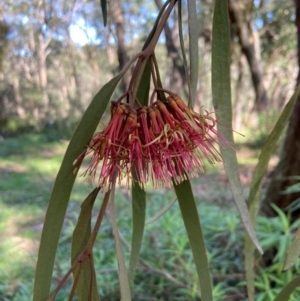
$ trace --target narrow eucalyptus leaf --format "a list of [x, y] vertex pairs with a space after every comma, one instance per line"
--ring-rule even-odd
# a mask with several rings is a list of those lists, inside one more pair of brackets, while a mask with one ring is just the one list
[[197, 17], [196, 0], [187, 0], [188, 9], [189, 39], [189, 48], [190, 70], [190, 87], [189, 104], [190, 108], [194, 106], [195, 98], [197, 89], [198, 75], [199, 62], [198, 51], [198, 39], [199, 29]]
[[[291, 98], [285, 107], [274, 127], [267, 139], [261, 151], [257, 165], [255, 169], [252, 181], [250, 187], [249, 198], [251, 219], [253, 224], [256, 224], [256, 219], [260, 205], [260, 194], [263, 178], [268, 166], [270, 159], [287, 124], [291, 115], [300, 91], [300, 84]], [[245, 252], [245, 261], [246, 279], [249, 301], [254, 301], [254, 264], [255, 258], [254, 254], [255, 248], [247, 235], [246, 234], [245, 239], [244, 254]], [[294, 246], [298, 244], [294, 241], [288, 252], [285, 264], [286, 269], [292, 264], [297, 252]]]
[[297, 276], [297, 277], [290, 281], [280, 292], [275, 298], [273, 301], [286, 301], [290, 300], [290, 297], [294, 290], [300, 286], [300, 276]]
[[[146, 213], [146, 193], [144, 189], [138, 183], [136, 175], [133, 168], [132, 175], [132, 234], [131, 249], [130, 260], [129, 264], [128, 275], [130, 283], [133, 283], [134, 275], [137, 264], [139, 259], [139, 255], [142, 241], [144, 230], [145, 221]], [[141, 105], [146, 106], [148, 105], [150, 85], [151, 73], [151, 68], [149, 60], [145, 67], [141, 80], [137, 93], [137, 97], [141, 104]]]
[[[227, 1], [221, 0], [216, 0], [215, 3], [213, 19], [212, 44], [212, 90], [214, 107], [220, 118], [220, 123], [228, 125], [230, 127], [232, 123], [231, 91], [230, 82], [230, 33]], [[260, 246], [255, 233], [244, 197], [239, 177], [236, 153], [227, 146], [225, 142], [219, 139], [220, 149], [221, 154], [224, 159], [224, 166], [227, 174], [234, 199], [239, 213], [244, 226], [251, 239], [261, 254], [263, 252]], [[219, 124], [218, 125], [218, 132], [230, 143], [234, 145], [232, 130], [231, 131]]]
[[150, 63], [148, 60], [145, 66], [137, 92], [137, 98], [143, 107], [148, 105], [149, 95], [150, 86], [151, 72], [151, 68]]
[[107, 25], [107, 0], [101, 0], [101, 6], [103, 18], [104, 27], [105, 26]]
[[293, 266], [293, 265], [299, 257], [300, 255], [300, 233], [299, 229], [298, 229], [292, 242], [287, 251], [286, 258], [283, 269], [286, 270]]
[[[182, 54], [183, 62], [185, 70], [186, 76], [187, 74], [188, 81], [189, 97], [190, 95], [189, 103], [190, 107], [193, 107], [193, 105], [191, 101], [191, 82], [189, 76], [188, 77], [189, 71], [186, 54], [184, 43], [183, 33], [182, 24], [182, 1], [180, 0], [178, 2], [178, 19], [179, 37], [180, 45]], [[198, 44], [197, 47], [198, 49]]]
[[149, 44], [150, 43], [153, 36], [156, 30], [162, 15], [165, 9], [168, 5], [170, 2], [170, 0], [167, 0], [162, 7], [159, 13], [153, 26], [151, 31], [146, 40], [143, 46], [143, 50], [147, 49], [146, 48]]
[[283, 132], [289, 120], [300, 92], [300, 85], [299, 85], [289, 101], [286, 105], [284, 109], [274, 127], [272, 131], [268, 137], [260, 153], [259, 160], [254, 172], [253, 179], [251, 183], [249, 195], [250, 205], [255, 211], [255, 215], [257, 214], [259, 206], [257, 196], [260, 191], [263, 178], [268, 166], [269, 161], [275, 149], [278, 144], [279, 139]]
[[[83, 251], [86, 246], [91, 235], [91, 222], [92, 212], [93, 206], [97, 196], [100, 189], [96, 187], [87, 197], [84, 201], [81, 206], [81, 210], [76, 227], [75, 227], [72, 238], [72, 242], [71, 263], [73, 264], [79, 256]], [[100, 300], [97, 287], [96, 278], [94, 267], [91, 267], [90, 263], [88, 258], [83, 264], [80, 274], [78, 283], [76, 289], [76, 293], [79, 301], [83, 301], [88, 300], [91, 279], [93, 279], [92, 292], [92, 301], [98, 301]], [[74, 279], [79, 269], [78, 266], [73, 273]]]
[[128, 275], [130, 283], [133, 283], [134, 276], [136, 267], [139, 259], [139, 255], [143, 237], [144, 229], [146, 214], [146, 194], [145, 190], [141, 187], [136, 180], [136, 176], [134, 170], [132, 173], [133, 180], [132, 189], [132, 233], [131, 250], [129, 266]]
[[114, 202], [115, 194], [115, 185], [113, 185], [110, 202], [110, 215], [113, 235], [114, 237], [118, 263], [119, 275], [120, 288], [121, 298], [122, 301], [132, 301], [131, 296], [129, 281], [128, 274], [125, 263], [122, 249], [121, 244], [121, 242], [117, 225], [115, 213], [115, 206]]
[[41, 238], [37, 264], [35, 275], [33, 301], [37, 301], [46, 300], [49, 294], [50, 289], [56, 251], [67, 207], [72, 189], [80, 164], [74, 167], [73, 163], [84, 150], [91, 138], [120, 79], [122, 78], [123, 73], [120, 73], [101, 88], [94, 98], [84, 114], [71, 139], [67, 149], [57, 176], [54, 185], [50, 198]]
[[211, 278], [210, 274], [208, 261], [204, 239], [199, 217], [190, 182], [186, 180], [180, 184], [176, 184], [173, 182], [174, 187], [178, 200], [184, 223], [188, 237], [192, 252], [199, 280], [201, 293], [201, 301], [212, 301], [213, 299]]
[[255, 296], [254, 277], [255, 279], [254, 270], [254, 263], [255, 259], [254, 255], [255, 247], [247, 234], [245, 234], [244, 250], [245, 262], [246, 283], [247, 289], [247, 293], [249, 301], [255, 301]]

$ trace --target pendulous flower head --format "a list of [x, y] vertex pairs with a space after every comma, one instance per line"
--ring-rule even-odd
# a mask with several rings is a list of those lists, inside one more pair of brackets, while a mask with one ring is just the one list
[[115, 176], [120, 184], [125, 179], [128, 185], [132, 177], [130, 172], [135, 171], [137, 181], [144, 189], [147, 182], [151, 182], [154, 188], [159, 187], [170, 187], [173, 181], [179, 183], [186, 179], [195, 177], [205, 171], [205, 160], [211, 164], [222, 161], [222, 157], [216, 146], [218, 138], [226, 141], [216, 130], [216, 121], [208, 111], [203, 114], [197, 113], [191, 109], [176, 94], [170, 94], [165, 102], [158, 100], [147, 107], [134, 107], [126, 103], [119, 102], [111, 102], [111, 118], [106, 128], [93, 136], [87, 148], [86, 154], [91, 156], [88, 169], [83, 173], [103, 189], [110, 189]]

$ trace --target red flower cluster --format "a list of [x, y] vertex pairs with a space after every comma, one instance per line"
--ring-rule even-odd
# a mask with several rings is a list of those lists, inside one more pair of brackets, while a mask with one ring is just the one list
[[143, 188], [147, 182], [151, 182], [154, 187], [171, 187], [172, 181], [179, 183], [188, 178], [192, 178], [204, 172], [205, 166], [204, 158], [211, 164], [222, 161], [221, 155], [214, 145], [215, 137], [221, 137], [215, 129], [216, 122], [206, 110], [206, 115], [198, 114], [192, 110], [176, 95], [170, 95], [165, 103], [159, 100], [147, 107], [134, 108], [121, 102], [112, 102], [111, 109], [111, 118], [106, 129], [94, 135], [87, 149], [87, 154], [92, 154], [88, 169], [85, 174], [93, 179], [97, 178], [98, 186], [104, 189], [110, 188], [115, 174], [119, 182], [126, 177], [127, 183], [131, 177], [131, 171], [134, 169], [138, 181]]

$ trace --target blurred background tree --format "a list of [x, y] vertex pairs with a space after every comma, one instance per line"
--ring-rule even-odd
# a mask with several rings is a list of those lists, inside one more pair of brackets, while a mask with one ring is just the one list
[[[141, 46], [157, 11], [162, 5], [162, 1], [113, 1], [110, 7], [110, 16], [108, 26], [104, 28], [98, 2], [86, 0], [62, 1], [33, 0], [25, 2], [19, 1], [6, 1], [0, 13], [0, 62], [2, 67], [0, 74], [0, 134], [5, 135], [24, 130], [40, 130], [46, 127], [72, 128], [80, 117], [94, 93], [117, 70], [122, 68], [132, 53]], [[236, 130], [241, 131], [254, 130], [258, 138], [262, 138], [272, 128], [275, 119], [292, 93], [297, 70], [296, 32], [294, 24], [298, 9], [298, 1], [279, 2], [275, 0], [245, 1], [229, 0], [229, 13], [232, 31], [232, 61], [234, 124]], [[166, 26], [158, 48], [160, 63], [164, 72], [163, 80], [174, 92], [186, 96], [188, 87], [178, 39], [177, 10]], [[211, 15], [213, 4], [211, 0], [198, 2], [200, 64], [197, 97], [197, 105], [211, 106], [211, 93], [209, 88], [210, 72]], [[291, 127], [296, 128], [297, 122], [293, 116], [293, 123], [288, 132], [289, 140], [284, 143], [286, 151], [285, 158], [277, 169], [274, 178], [285, 178], [297, 174], [299, 169], [296, 160], [298, 140], [291, 132]], [[279, 192], [295, 181], [290, 179], [282, 181], [274, 180], [269, 190], [267, 199], [283, 207], [291, 202]], [[129, 81], [125, 76], [121, 89], [125, 88]], [[287, 171], [279, 175], [283, 168]], [[295, 167], [291, 172], [291, 164]], [[185, 25], [188, 19], [183, 19]]]
[[[113, 1], [109, 7], [109, 21], [106, 29], [103, 25], [99, 3], [91, 0], [66, 1], [33, 0], [27, 2], [10, 0], [5, 2], [0, 12], [0, 135], [9, 135], [23, 131], [41, 130], [45, 128], [56, 128], [70, 132], [84, 111], [92, 96], [103, 83], [124, 66], [131, 54], [140, 48], [159, 8], [164, 4], [161, 0], [149, 1]], [[293, 92], [297, 69], [297, 54], [295, 22], [298, 10], [298, 2], [289, 1], [281, 2], [275, 0], [245, 1], [229, 0], [229, 11], [232, 33], [232, 77], [234, 120], [234, 128], [246, 134], [254, 131], [257, 141], [262, 141], [273, 125], [282, 108]], [[178, 38], [178, 11], [176, 10], [166, 27], [157, 49], [159, 62], [162, 67], [164, 85], [183, 97], [187, 95], [187, 80]], [[296, 181], [289, 178], [300, 171], [297, 157], [299, 140], [296, 136], [297, 130], [297, 106], [289, 129], [282, 154], [282, 159], [276, 170], [266, 198], [266, 203], [275, 202], [282, 209], [299, 195], [283, 195], [279, 193]], [[211, 109], [210, 74], [211, 28], [212, 0], [204, 0], [198, 2], [200, 69], [196, 105]], [[120, 92], [128, 85], [128, 77], [124, 76]], [[183, 14], [183, 29], [186, 33], [187, 14]]]
[[[42, 0], [6, 0], [0, 8], [0, 138], [4, 139], [1, 145], [0, 153], [4, 159], [0, 163], [1, 173], [11, 175], [10, 166], [3, 173], [1, 168], [6, 167], [4, 160], [13, 160], [14, 164], [21, 161], [19, 156], [13, 157], [17, 147], [24, 153], [33, 147], [48, 151], [49, 145], [27, 140], [20, 134], [38, 132], [50, 139], [49, 130], [56, 132], [53, 140], [61, 142], [58, 138], [69, 138], [86, 107], [97, 90], [124, 66], [127, 60], [142, 47], [163, 1], [157, 0], [110, 1], [108, 25], [104, 28], [99, 1], [85, 0], [58, 1]], [[231, 67], [234, 120], [234, 129], [246, 135], [241, 144], [256, 152], [261, 148], [286, 103], [294, 92], [296, 79], [300, 81], [298, 65], [300, 54], [299, 44], [300, 38], [299, 1], [253, 0], [228, 0], [231, 31]], [[299, 98], [282, 144], [279, 163], [267, 180], [270, 184], [264, 200], [265, 212], [272, 215], [269, 205], [272, 202], [283, 208], [300, 198], [300, 193], [281, 194], [288, 187], [300, 181], [289, 176], [300, 176], [299, 135], [300, 102]], [[188, 91], [186, 75], [178, 39], [177, 9], [165, 27], [156, 50], [164, 85], [185, 99]], [[211, 41], [213, 0], [199, 0], [197, 4], [199, 25], [199, 77], [196, 104], [198, 110], [202, 105], [208, 110], [212, 110], [211, 83]], [[241, 232], [235, 231], [239, 224], [235, 222], [232, 232], [236, 237], [228, 239], [218, 227], [214, 236], [223, 238], [211, 241], [212, 233], [207, 234], [210, 256], [224, 256], [224, 242], [228, 242], [231, 259], [221, 258], [214, 272], [221, 277], [224, 271], [234, 274], [243, 272], [241, 266], [242, 257]], [[44, 161], [35, 178], [31, 174], [22, 182], [15, 182], [10, 190], [5, 187], [6, 179], [1, 178], [0, 190], [9, 192], [2, 197], [10, 207], [12, 202], [26, 204], [42, 198], [44, 210], [56, 169], [51, 173], [51, 179], [44, 183], [45, 194], [40, 197], [40, 185], [42, 170], [46, 170]], [[214, 185], [207, 193], [207, 188], [212, 185], [208, 174], [209, 185], [200, 186], [201, 199], [207, 200], [210, 219], [217, 219], [213, 216], [220, 208], [211, 209], [211, 200], [219, 205], [220, 198]], [[22, 186], [25, 182], [31, 185], [27, 190], [35, 195], [24, 199], [22, 188], [14, 194], [16, 186]], [[264, 222], [265, 229], [261, 232], [268, 238], [274, 231], [268, 231], [270, 225], [278, 220], [266, 218]], [[186, 45], [188, 41], [186, 5], [183, 5], [183, 29]], [[122, 191], [121, 201], [123, 213], [129, 210], [125, 199], [126, 192]], [[125, 76], [122, 83], [116, 93], [120, 95], [129, 82]], [[242, 175], [245, 182], [254, 169], [249, 168]], [[222, 210], [232, 197], [222, 197]], [[155, 269], [163, 275], [165, 268], [162, 264]], [[233, 223], [235, 215], [230, 214], [228, 218], [228, 224]], [[218, 174], [217, 179], [222, 184], [227, 181]], [[171, 243], [166, 240], [164, 249], [169, 250]], [[25, 171], [35, 164], [26, 162]], [[8, 139], [17, 135], [18, 143]], [[47, 161], [56, 155], [47, 153]], [[171, 232], [172, 226], [159, 228], [166, 229]], [[209, 214], [205, 223], [210, 224]], [[153, 196], [155, 205], [157, 193]], [[219, 245], [215, 252], [214, 244]], [[236, 299], [231, 300], [241, 300], [240, 294]], [[40, 224], [44, 217], [41, 213]], [[147, 266], [147, 273], [152, 276]], [[184, 271], [182, 281], [186, 278]], [[227, 224], [222, 228], [229, 229]], [[231, 280], [227, 283], [238, 283]], [[208, 227], [206, 231], [214, 231]], [[156, 237], [150, 237], [155, 242]], [[280, 228], [279, 233], [285, 232]], [[182, 248], [186, 248], [185, 241]]]
[[[294, 219], [299, 217], [299, 212], [300, 188], [283, 194], [288, 188], [299, 183], [300, 163], [300, 131], [299, 133], [300, 125], [300, 97], [299, 95], [287, 129], [286, 136], [283, 142], [280, 156], [280, 160], [273, 172], [270, 184], [265, 195], [265, 211], [270, 214], [275, 214], [268, 205], [272, 203], [276, 204], [280, 208], [284, 209], [291, 205], [294, 201], [298, 201], [296, 205], [293, 214]], [[297, 29], [297, 42], [298, 72], [296, 83], [298, 86], [300, 83], [300, 5], [299, 1], [295, 0], [295, 22]]]
[[[6, 1], [1, 12], [2, 24], [9, 28], [9, 32], [3, 31], [2, 37], [7, 37], [7, 46], [0, 45], [4, 57], [1, 75], [1, 134], [7, 133], [27, 128], [39, 128], [60, 123], [68, 127], [78, 120], [93, 94], [116, 70], [122, 67], [132, 53], [141, 46], [157, 11], [163, 1], [113, 1], [110, 10], [109, 25], [104, 29], [98, 2], [84, 0], [64, 2], [64, 1], [33, 0], [28, 2], [18, 1]], [[295, 77], [296, 67], [295, 16], [292, 0], [281, 3], [275, 0], [263, 1], [241, 1], [229, 0], [232, 34], [232, 68], [235, 117], [235, 126], [237, 130], [254, 125], [260, 135], [271, 126], [275, 117], [292, 93], [293, 85], [291, 78]], [[185, 96], [187, 89], [186, 77], [178, 41], [177, 11], [175, 12], [165, 30], [158, 49], [160, 62], [165, 72], [163, 79], [175, 92]], [[198, 2], [200, 64], [197, 96], [199, 105], [211, 106], [209, 86], [211, 19], [213, 4], [211, 0]], [[187, 18], [185, 13], [183, 23], [187, 24]], [[125, 77], [123, 87], [127, 84]]]

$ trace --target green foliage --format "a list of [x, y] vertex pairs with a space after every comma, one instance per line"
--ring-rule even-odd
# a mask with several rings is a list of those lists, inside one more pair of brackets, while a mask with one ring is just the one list
[[[295, 193], [299, 193], [300, 191], [300, 176], [294, 176], [289, 178], [291, 178], [291, 179], [299, 181], [299, 182], [287, 187], [282, 193], [285, 194]], [[297, 209], [295, 208], [289, 208], [292, 209]]]
[[105, 0], [101, 0], [101, 7], [102, 11], [103, 19], [104, 26], [106, 26], [107, 22], [107, 1]]
[[[197, 17], [196, 0], [188, 0], [187, 3], [188, 10], [189, 32], [189, 56], [190, 60], [189, 65], [189, 105], [193, 108], [195, 103], [195, 99], [197, 88], [198, 80], [199, 60], [198, 45], [198, 41], [199, 23]], [[184, 45], [181, 45], [182, 49], [184, 49]]]
[[[299, 228], [300, 224], [299, 220], [291, 224], [290, 214], [286, 215], [282, 210], [273, 205], [273, 209], [278, 213], [278, 216], [271, 218], [263, 216], [258, 216], [257, 227], [257, 232], [261, 242], [262, 246], [266, 252], [266, 257], [264, 261], [268, 264], [260, 267], [256, 275], [254, 285], [257, 290], [256, 299], [254, 300], [263, 301], [261, 300], [273, 301], [282, 289], [300, 273], [300, 263], [297, 259], [296, 265], [287, 271], [283, 271], [283, 265], [289, 245], [291, 244], [293, 233]], [[290, 300], [293, 301], [299, 300], [300, 294], [300, 289], [296, 289]], [[286, 299], [277, 299], [280, 300], [288, 300]]]
[[84, 150], [86, 145], [93, 134], [116, 87], [123, 73], [120, 74], [107, 83], [96, 95], [91, 103], [74, 133], [68, 147], [54, 185], [51, 195], [46, 215], [46, 220], [43, 228], [35, 279], [34, 300], [38, 301], [47, 298], [49, 293], [56, 250], [59, 237], [70, 196], [77, 173], [82, 161], [75, 165], [73, 161], [77, 160]]
[[[263, 221], [257, 216], [262, 179], [271, 155], [288, 120], [299, 92], [296, 92], [280, 116], [261, 153], [250, 189], [249, 198], [251, 218], [247, 209], [239, 177], [239, 168], [235, 152], [229, 147], [234, 145], [232, 132], [225, 126], [230, 127], [232, 122], [230, 62], [230, 32], [227, 1], [216, 0], [214, 8], [212, 38], [212, 91], [214, 107], [220, 117], [216, 123], [210, 113], [185, 117], [185, 121], [198, 123], [197, 133], [202, 140], [200, 148], [204, 156], [211, 145], [210, 138], [215, 139], [205, 133], [218, 124], [218, 137], [221, 156], [213, 146], [212, 155], [224, 160], [224, 164], [235, 202], [246, 232], [245, 253], [246, 263], [244, 272], [241, 262], [243, 231], [236, 214], [222, 204], [225, 209], [203, 203], [197, 205], [190, 182], [179, 171], [177, 179], [172, 173], [174, 188], [179, 203], [174, 206], [163, 206], [166, 199], [174, 199], [174, 193], [163, 190], [163, 195], [155, 194], [161, 199], [151, 206], [151, 195], [147, 202], [145, 192], [136, 182], [132, 190], [132, 207], [124, 199], [124, 193], [116, 194], [115, 208], [115, 188], [117, 173], [124, 168], [121, 163], [124, 157], [125, 164], [135, 163], [126, 152], [133, 152], [131, 146], [127, 149], [126, 143], [133, 138], [140, 142], [142, 163], [151, 171], [145, 169], [149, 180], [155, 172], [151, 156], [144, 155], [144, 149], [164, 139], [166, 150], [173, 140], [190, 134], [181, 129], [182, 120], [169, 130], [171, 123], [167, 122], [160, 135], [143, 144], [139, 133], [144, 133], [136, 122], [132, 127], [136, 132], [124, 131], [126, 138], [112, 142], [109, 138], [101, 141], [99, 149], [89, 143], [113, 93], [118, 94], [117, 85], [127, 71], [134, 64], [132, 76], [125, 94], [119, 100], [126, 98], [128, 106], [119, 113], [126, 121], [133, 122], [138, 118], [135, 111], [139, 105], [147, 106], [151, 87], [151, 105], [156, 96], [168, 105], [171, 111], [177, 104], [166, 101], [165, 93], [173, 97], [172, 92], [164, 89], [155, 56], [154, 49], [175, 5], [176, 0], [167, 0], [162, 8], [141, 52], [135, 55], [125, 66], [123, 70], [100, 89], [85, 112], [71, 139], [56, 178], [48, 206], [40, 243], [33, 293], [21, 284], [12, 293], [7, 291], [7, 285], [3, 285], [3, 298], [31, 298], [35, 301], [72, 299], [75, 292], [80, 300], [99, 300], [97, 285], [104, 300], [142, 300], [144, 295], [165, 300], [196, 300], [207, 301], [228, 299], [231, 293], [246, 299], [242, 280], [234, 275], [245, 275], [249, 300], [254, 300], [254, 287], [258, 290], [257, 301], [278, 299], [290, 296], [296, 300], [300, 293], [295, 289], [299, 279], [292, 276], [300, 271], [298, 261], [289, 272], [281, 272], [281, 264], [291, 242], [291, 233], [300, 223], [290, 224], [290, 217], [276, 207], [277, 218]], [[6, 78], [6, 84], [13, 93], [14, 109], [7, 108], [7, 95], [1, 92], [0, 105], [7, 111], [0, 119], [11, 132], [27, 126], [14, 117], [21, 115], [24, 121], [29, 119], [23, 108], [30, 111], [36, 107], [37, 122], [29, 123], [34, 128], [46, 128], [56, 123], [56, 110], [61, 113], [59, 120], [63, 120], [63, 109], [58, 109], [60, 102], [56, 102], [56, 90], [47, 91], [47, 75], [57, 81], [55, 68], [47, 73], [46, 61], [39, 55], [40, 70], [39, 83], [28, 85]], [[73, 186], [87, 149], [92, 150], [100, 162], [105, 155], [109, 165], [114, 160], [108, 187], [98, 187], [84, 198], [81, 188], [80, 180], [77, 188]], [[188, 2], [190, 46], [189, 50], [190, 70], [189, 74], [190, 106], [193, 102], [197, 89], [198, 73], [198, 27], [196, 2], [192, 0]], [[83, 112], [81, 84], [76, 69], [74, 50], [69, 40], [67, 44], [72, 79], [75, 85], [70, 93], [64, 82], [61, 93], [67, 95], [69, 106], [79, 112]], [[18, 172], [26, 174], [15, 178], [13, 186], [6, 186], [12, 190], [16, 187], [27, 190], [30, 181], [26, 173], [27, 166], [46, 176], [53, 176], [53, 167], [42, 166], [38, 156], [33, 160], [25, 157]], [[268, 257], [254, 276], [254, 246], [262, 253], [252, 222], [258, 224], [258, 235]], [[164, 215], [145, 226], [147, 214], [145, 204], [150, 203], [149, 211], [164, 212]], [[18, 152], [27, 151], [25, 143], [23, 150], [3, 151], [5, 159], [18, 158]], [[100, 210], [96, 198], [100, 188], [107, 189]], [[38, 47], [45, 59], [48, 45], [40, 38]], [[116, 159], [104, 152], [112, 145], [118, 148]], [[109, 208], [111, 228], [104, 217], [110, 194], [111, 198]], [[104, 23], [107, 18], [107, 1], [101, 1]], [[178, 169], [177, 162], [178, 154], [175, 150], [171, 155], [174, 169]], [[182, 27], [179, 23], [181, 46], [186, 66]], [[91, 46], [84, 50], [92, 57], [91, 63], [95, 62], [96, 55]], [[11, 205], [22, 208], [19, 198], [13, 196]], [[181, 115], [195, 114], [182, 104]], [[37, 236], [35, 232], [28, 230], [21, 235], [29, 238]], [[3, 208], [3, 220], [6, 214], [12, 219], [10, 208]], [[31, 102], [22, 107], [23, 98], [27, 98], [31, 93]], [[71, 269], [65, 260], [66, 254], [73, 259]], [[52, 134], [45, 138], [48, 143], [58, 138]], [[80, 200], [85, 199], [78, 218], [79, 204], [76, 197]], [[4, 196], [3, 203], [8, 207], [11, 196]], [[11, 166], [1, 159], [6, 174]], [[40, 214], [41, 210], [31, 200], [30, 205]], [[290, 251], [294, 254], [289, 261], [294, 263], [299, 253]], [[129, 279], [135, 283], [136, 288], [131, 292]], [[59, 61], [52, 60], [48, 64], [59, 67]], [[150, 238], [142, 245], [143, 233]], [[133, 174], [133, 178], [147, 186], [139, 177]], [[74, 277], [73, 284], [67, 279], [72, 272]], [[4, 284], [9, 282], [8, 276], [3, 274]], [[223, 281], [218, 280], [218, 274], [226, 277]], [[214, 283], [212, 288], [209, 262]], [[96, 220], [94, 216], [95, 210], [100, 211]], [[69, 124], [77, 119], [68, 117]], [[113, 251], [112, 239], [114, 239], [116, 252]], [[52, 106], [56, 108], [52, 112], [46, 109]], [[50, 289], [54, 289], [54, 293], [48, 298]], [[53, 51], [59, 43], [52, 43]], [[133, 231], [130, 230], [132, 212]], [[291, 191], [297, 191], [298, 186], [293, 186]], [[69, 251], [72, 237], [72, 255]], [[32, 278], [31, 272], [23, 278]], [[4, 245], [3, 254], [9, 252]], [[122, 211], [122, 215], [115, 215], [118, 210]], [[93, 70], [97, 71], [97, 65], [92, 65]], [[132, 277], [137, 266], [136, 278]], [[161, 182], [169, 180], [166, 175]], [[19, 230], [21, 224], [14, 222]], [[103, 267], [107, 267], [108, 272], [103, 272]], [[179, 21], [182, 22], [181, 7]], [[198, 209], [202, 220], [200, 225]], [[101, 233], [97, 235], [102, 222]], [[41, 206], [45, 211], [45, 201]], [[129, 260], [129, 273], [126, 265]], [[163, 111], [157, 104], [156, 109]], [[152, 92], [151, 77], [154, 87]], [[194, 145], [189, 151], [194, 152]], [[197, 277], [200, 283], [200, 294]], [[38, 91], [34, 85], [40, 86]], [[11, 184], [4, 178], [4, 182]], [[96, 279], [98, 273], [101, 277]]]
[[244, 227], [252, 242], [261, 254], [263, 252], [257, 239], [243, 195], [239, 175], [238, 163], [235, 151], [228, 146], [234, 146], [233, 133], [223, 126], [226, 125], [231, 127], [232, 121], [231, 86], [230, 67], [230, 33], [229, 26], [228, 5], [226, 1], [221, 0], [217, 0], [215, 4], [213, 20], [212, 49], [212, 64], [211, 68], [212, 78], [212, 85], [213, 103], [216, 111], [220, 116], [220, 123], [218, 123], [218, 130], [221, 136], [218, 138], [220, 146], [220, 152], [224, 160], [224, 167], [226, 171], [236, 206], [240, 214]]
[[[81, 209], [77, 224], [73, 232], [72, 238], [72, 242], [71, 263], [74, 264], [83, 251], [88, 242], [91, 235], [91, 218], [93, 206], [97, 196], [99, 192], [99, 188], [95, 188], [87, 197], [83, 202], [81, 206]], [[92, 301], [97, 301], [101, 299], [99, 299], [95, 270], [91, 266], [89, 262], [84, 262], [80, 265], [74, 270], [73, 275], [74, 279], [78, 279], [78, 285], [76, 289], [76, 294], [79, 300], [83, 301], [89, 298], [89, 283], [93, 282]]]
[[[7, 225], [17, 221], [23, 221], [17, 225], [18, 235], [31, 241], [38, 239], [40, 232], [38, 225], [42, 222], [53, 178], [59, 167], [66, 143], [46, 142], [42, 136], [27, 135], [27, 137], [8, 139], [0, 144], [0, 149], [19, 150], [23, 146], [23, 152], [5, 152], [5, 161], [12, 165], [20, 162], [28, 169], [20, 174], [7, 171], [0, 189], [7, 192], [1, 195], [1, 225]], [[145, 226], [145, 232], [141, 252], [141, 256], [135, 278], [135, 292], [133, 299], [138, 301], [147, 298], [170, 300], [200, 300], [197, 283], [197, 278], [187, 236], [180, 215], [179, 204], [175, 203], [167, 212], [156, 221]], [[213, 296], [216, 301], [226, 300], [227, 296], [239, 294], [239, 300], [246, 300], [244, 289], [242, 242], [243, 232], [238, 215], [229, 204], [222, 202], [215, 204], [208, 196], [206, 201], [196, 196], [196, 202], [203, 227], [204, 238], [206, 243], [211, 273], [214, 280]], [[300, 273], [298, 260], [294, 268], [285, 273], [281, 271], [284, 258], [281, 246], [283, 240], [291, 241], [293, 232], [299, 227], [299, 222], [291, 225], [289, 217], [283, 215], [273, 218], [259, 216], [257, 234], [266, 254], [272, 254], [273, 262], [266, 268], [262, 259], [258, 261], [255, 285], [259, 296], [263, 296], [267, 299], [265, 288], [270, 288], [272, 294], [281, 290], [290, 280]], [[29, 257], [26, 253], [18, 259], [10, 253], [10, 246], [6, 243], [1, 245], [1, 254], [10, 254], [10, 261], [1, 259], [0, 290], [0, 299], [14, 301], [30, 300], [32, 296], [32, 283], [35, 253]], [[117, 268], [111, 227], [106, 217], [103, 223], [94, 252], [94, 259], [98, 275], [97, 279], [102, 300], [119, 300]], [[88, 191], [87, 183], [81, 183], [71, 197], [65, 227], [61, 236], [54, 273], [54, 283], [58, 281], [70, 266], [70, 248], [72, 233], [75, 227], [81, 201]], [[131, 205], [122, 189], [116, 194], [117, 221], [123, 239], [129, 243], [131, 239]], [[167, 202], [174, 201], [175, 195], [170, 191], [158, 190], [149, 192], [147, 203], [147, 218], [153, 217]], [[71, 284], [69, 281], [55, 300], [62, 301], [67, 299]], [[55, 165], [50, 171], [45, 168], [49, 159], [44, 152], [49, 149], [53, 150], [52, 161]], [[215, 187], [210, 187], [208, 194], [216, 190], [220, 191], [215, 201], [221, 198], [223, 191]], [[17, 185], [23, 199], [16, 199], [13, 192]], [[39, 161], [39, 170], [34, 169], [33, 161]], [[293, 299], [297, 300], [299, 292], [294, 292]], [[125, 258], [128, 262], [130, 252], [126, 251]], [[173, 276], [178, 282], [168, 279], [168, 275]], [[43, 186], [44, 190], [37, 189], [36, 185]], [[92, 217], [93, 222], [96, 214], [94, 209]], [[40, 177], [33, 177], [36, 171]], [[4, 204], [4, 197], [9, 203]], [[27, 215], [27, 222], [23, 219]]]
[[174, 189], [176, 193], [185, 227], [187, 234], [198, 276], [200, 284], [201, 297], [203, 301], [213, 300], [211, 279], [206, 251], [206, 248], [204, 240], [201, 226], [197, 209], [194, 198], [193, 192], [189, 181], [185, 181], [177, 185], [174, 182]]
[[[290, 100], [285, 107], [282, 113], [278, 119], [272, 131], [268, 137], [266, 142], [260, 153], [259, 160], [255, 170], [251, 184], [249, 195], [249, 208], [252, 222], [256, 225], [256, 220], [259, 209], [260, 193], [263, 180], [264, 173], [265, 173], [271, 157], [277, 144], [279, 139], [287, 124], [292, 113], [300, 91], [300, 85], [299, 85]], [[250, 240], [250, 239], [246, 234], [245, 239], [245, 262], [247, 285], [248, 295], [250, 300], [254, 300], [254, 269], [253, 271], [254, 263], [254, 246]]]

